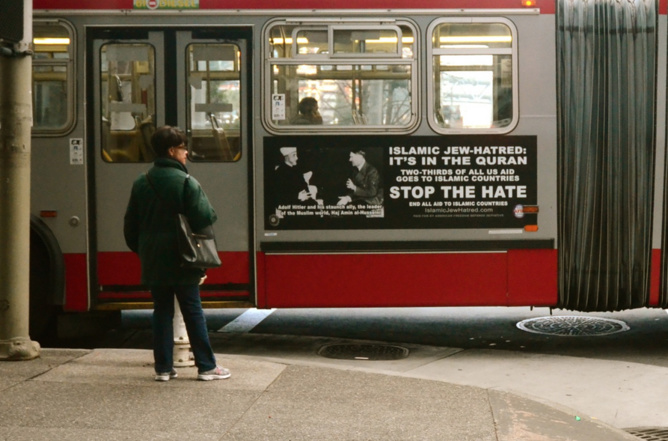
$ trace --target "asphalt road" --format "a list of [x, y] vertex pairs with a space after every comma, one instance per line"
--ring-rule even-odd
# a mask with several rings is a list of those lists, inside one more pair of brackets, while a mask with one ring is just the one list
[[[447, 308], [298, 309], [264, 310], [222, 309], [205, 311], [209, 328], [214, 333], [311, 336], [470, 349], [491, 349], [625, 361], [661, 366], [668, 366], [668, 314], [662, 309], [641, 309], [610, 313], [583, 313], [545, 308], [528, 308], [480, 307], [472, 308], [455, 307]], [[150, 348], [150, 310], [124, 312], [121, 326], [93, 344], [109, 347], [127, 347]], [[526, 324], [525, 329], [536, 321], [542, 326], [538, 333], [520, 329], [517, 323], [537, 318]]]

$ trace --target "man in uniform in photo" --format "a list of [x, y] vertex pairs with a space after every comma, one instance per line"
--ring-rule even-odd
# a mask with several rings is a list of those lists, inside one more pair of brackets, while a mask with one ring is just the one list
[[361, 202], [370, 205], [383, 205], [383, 194], [380, 175], [377, 169], [366, 160], [366, 154], [364, 150], [356, 150], [350, 152], [349, 159], [353, 167], [352, 177], [346, 181], [346, 187], [349, 191], [347, 195], [340, 196], [337, 205], [346, 205], [352, 202]]

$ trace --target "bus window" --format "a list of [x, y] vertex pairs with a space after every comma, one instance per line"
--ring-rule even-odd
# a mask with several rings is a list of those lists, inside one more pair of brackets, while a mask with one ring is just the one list
[[74, 34], [72, 28], [62, 20], [52, 21], [35, 20], [33, 31], [34, 38], [33, 77], [33, 135], [61, 135], [67, 132], [72, 126], [75, 120], [74, 116], [73, 63], [74, 57], [73, 50], [74, 46], [73, 41]]
[[332, 54], [341, 56], [355, 54], [369, 56], [378, 56], [382, 57], [401, 56], [401, 46], [402, 34], [400, 29], [386, 26], [368, 26], [363, 28], [355, 27], [344, 27], [332, 26]]
[[152, 162], [155, 156], [149, 140], [155, 129], [155, 60], [154, 47], [148, 44], [117, 44], [113, 43], [101, 46], [100, 92], [101, 96], [102, 155], [106, 162]]
[[429, 33], [432, 39], [431, 52], [431, 91], [428, 107], [433, 110], [428, 117], [433, 128], [439, 133], [463, 132], [478, 132], [507, 133], [517, 124], [517, 102], [515, 40], [515, 32], [513, 24], [503, 19], [488, 19], [481, 18], [465, 21], [441, 20], [431, 25]]
[[190, 159], [194, 161], [238, 161], [241, 155], [240, 129], [240, 50], [236, 45], [230, 44], [211, 43], [203, 44], [189, 44], [187, 49], [188, 69], [188, 102], [189, 107], [187, 129], [190, 139]]
[[417, 69], [415, 31], [408, 23], [396, 23], [391, 25], [343, 23], [332, 24], [320, 23], [276, 23], [266, 30], [265, 53], [269, 60], [265, 74], [268, 94], [265, 98], [265, 123], [274, 131], [287, 132], [310, 131], [333, 131], [357, 132], [381, 131], [407, 132], [417, 124]]
[[329, 42], [327, 27], [318, 29], [310, 28], [302, 29], [296, 27], [293, 31], [293, 40], [297, 43], [292, 46], [296, 52], [293, 56], [304, 55], [311, 58], [321, 54], [324, 58], [328, 56], [329, 50], [328, 42]]

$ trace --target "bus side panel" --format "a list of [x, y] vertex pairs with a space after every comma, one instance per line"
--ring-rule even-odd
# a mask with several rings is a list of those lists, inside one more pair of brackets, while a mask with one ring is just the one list
[[[141, 271], [140, 262], [137, 254], [129, 252], [102, 252], [98, 254], [98, 285], [140, 285]], [[124, 268], [124, 271], [121, 272], [113, 270], [115, 268]]]
[[266, 307], [383, 307], [406, 306], [473, 306], [506, 304], [507, 270], [507, 253], [408, 254], [402, 254], [264, 255], [264, 263]]
[[259, 252], [256, 253], [255, 270], [256, 271], [255, 278], [255, 301], [257, 309], [263, 309], [268, 308], [266, 282], [266, 269], [265, 260], [266, 254]]
[[660, 303], [661, 266], [662, 256], [661, 249], [653, 249], [651, 257], [650, 280], [650, 285], [649, 302], [648, 306], [659, 307]]
[[63, 255], [65, 266], [65, 285], [66, 293], [64, 311], [88, 311], [88, 290], [87, 263], [86, 254], [80, 253], [67, 253]]
[[248, 284], [250, 276], [249, 266], [248, 262], [250, 257], [248, 251], [239, 251], [231, 252], [218, 252], [222, 263], [221, 267], [207, 270], [207, 277], [206, 284], [224, 284], [228, 283], [241, 284]]
[[527, 305], [540, 306], [556, 305], [558, 297], [557, 285], [558, 281], [558, 254], [556, 249], [540, 249], [538, 250], [508, 250], [508, 306], [523, 306]]
[[[135, 253], [127, 252], [105, 252], [103, 253], [98, 253], [99, 272], [98, 270], [98, 283], [103, 286], [108, 285], [140, 285], [141, 275], [141, 268], [139, 258]], [[248, 261], [249, 257], [248, 252], [219, 252], [222, 264], [221, 267], [207, 270], [207, 277], [206, 284], [218, 284], [231, 283], [244, 284], [248, 283], [249, 277]], [[111, 271], [115, 268], [125, 268], [125, 272]]]

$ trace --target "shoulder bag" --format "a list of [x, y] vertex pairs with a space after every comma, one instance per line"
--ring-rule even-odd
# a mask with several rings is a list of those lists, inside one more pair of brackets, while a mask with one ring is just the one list
[[[187, 217], [181, 212], [174, 210], [176, 212], [177, 230], [177, 241], [181, 262], [181, 266], [187, 268], [198, 268], [202, 269], [221, 267], [221, 262], [218, 255], [215, 237], [212, 226], [210, 226], [196, 233], [192, 231]], [[164, 203], [149, 177], [148, 171], [145, 174], [149, 184], [160, 201]], [[185, 202], [185, 192], [190, 175], [187, 175], [184, 182], [183, 195], [183, 199]]]

